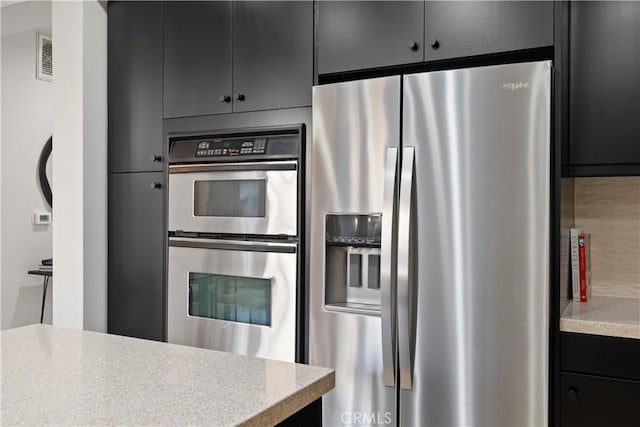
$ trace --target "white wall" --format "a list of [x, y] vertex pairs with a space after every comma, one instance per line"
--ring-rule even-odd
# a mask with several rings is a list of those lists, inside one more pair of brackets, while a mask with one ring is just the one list
[[[51, 2], [29, 1], [2, 7], [1, 18], [1, 116], [2, 124], [0, 146], [0, 200], [2, 245], [0, 251], [0, 262], [2, 266], [0, 275], [1, 301], [1, 328], [5, 329], [39, 322], [42, 293], [42, 278], [25, 274], [29, 270], [38, 266], [40, 259], [52, 257], [52, 226], [32, 226], [31, 217], [33, 210], [49, 210], [48, 206], [40, 194], [37, 173], [37, 163], [42, 147], [52, 132], [53, 120], [53, 83], [36, 80], [36, 32], [51, 35]], [[45, 323], [51, 322], [51, 285], [45, 309]]]
[[83, 116], [84, 120], [83, 133], [84, 144], [83, 163], [84, 244], [85, 260], [83, 275], [84, 291], [83, 295], [84, 325], [83, 329], [106, 332], [107, 316], [107, 132], [107, 27], [106, 2], [89, 1], [84, 3], [83, 16], [84, 27], [83, 48]]
[[56, 184], [53, 215], [56, 219], [53, 232], [53, 256], [55, 260], [56, 285], [53, 294], [53, 325], [70, 328], [106, 331], [106, 226], [106, 180], [107, 114], [106, 84], [107, 78], [106, 57], [107, 17], [105, 4], [90, 0], [82, 2], [54, 1], [52, 12], [52, 32], [54, 43], [54, 129], [53, 161], [53, 180]]

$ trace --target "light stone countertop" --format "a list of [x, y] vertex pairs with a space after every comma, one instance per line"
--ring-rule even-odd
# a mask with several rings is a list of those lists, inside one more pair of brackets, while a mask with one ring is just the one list
[[640, 339], [640, 299], [602, 296], [594, 296], [586, 303], [575, 302], [571, 301], [560, 318], [560, 331], [628, 338]]
[[332, 389], [335, 384], [334, 371], [330, 369], [249, 357], [203, 349], [92, 332], [64, 329], [43, 325], [33, 325], [0, 332], [2, 358], [1, 387], [2, 395], [0, 424], [6, 425], [272, 425], [285, 419]]

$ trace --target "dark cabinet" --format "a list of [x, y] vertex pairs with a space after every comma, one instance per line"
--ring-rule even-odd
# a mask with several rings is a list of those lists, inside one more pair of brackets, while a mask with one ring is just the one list
[[567, 373], [562, 373], [561, 378], [561, 427], [568, 427], [635, 426], [640, 425], [640, 409], [638, 405], [640, 401], [640, 382], [587, 375]]
[[232, 112], [232, 43], [232, 3], [227, 1], [195, 1], [193, 2], [165, 2], [164, 43], [164, 117], [179, 117]]
[[165, 307], [164, 299], [165, 261], [165, 243], [163, 176], [162, 172], [134, 173], [111, 174], [109, 178], [108, 222], [108, 333], [155, 340], [164, 340]]
[[317, 2], [316, 36], [317, 40], [317, 71], [322, 74], [456, 58], [554, 46], [554, 2], [526, 1], [487, 1], [365, 2], [356, 1], [326, 2]]
[[291, 2], [169, 2], [165, 4], [164, 63], [164, 118], [170, 118], [306, 106], [311, 105], [311, 91], [313, 76], [313, 5], [311, 1]]
[[560, 336], [560, 367], [561, 371], [559, 392], [561, 427], [583, 426], [637, 426], [640, 422], [640, 363], [640, 340], [635, 339], [562, 332]]
[[109, 135], [108, 156], [108, 168], [110, 172], [158, 171], [163, 169], [161, 159], [163, 143], [162, 130], [162, 82], [163, 50], [162, 40], [163, 24], [163, 2], [126, 2], [109, 2], [108, 9], [108, 131]]
[[[595, 166], [586, 175], [599, 175], [602, 166], [640, 164], [640, 57], [640, 2], [571, 2], [570, 7], [570, 62], [569, 66], [570, 104], [569, 166]], [[609, 168], [604, 174], [616, 174], [614, 169]], [[640, 167], [635, 171], [640, 172]]]
[[567, 371], [629, 379], [640, 381], [640, 340], [625, 338], [562, 332], [561, 337], [561, 369]]
[[553, 29], [554, 7], [553, 2], [542, 1], [427, 1], [425, 9], [425, 55], [427, 61], [495, 53], [542, 47], [553, 45]]
[[420, 1], [320, 1], [315, 3], [317, 8], [316, 30], [317, 46], [317, 72], [321, 74], [422, 62], [424, 58], [424, 2]]
[[308, 1], [292, 2], [249, 2], [241, 1], [235, 3], [233, 26], [233, 81], [234, 95], [233, 112], [295, 107], [311, 105], [313, 70], [313, 3]]
[[110, 333], [157, 340], [164, 340], [164, 253], [166, 231], [164, 226], [163, 161], [162, 107], [163, 103], [163, 2], [123, 2], [108, 3], [108, 159], [109, 168], [108, 191], [108, 272], [107, 328]]

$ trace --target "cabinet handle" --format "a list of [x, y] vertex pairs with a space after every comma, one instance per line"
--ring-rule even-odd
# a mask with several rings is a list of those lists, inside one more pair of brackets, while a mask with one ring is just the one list
[[158, 155], [151, 155], [150, 160], [153, 162], [160, 162], [162, 159], [162, 157]]
[[435, 50], [439, 48], [440, 44], [440, 43], [437, 39], [433, 38], [434, 39], [430, 39], [429, 42], [430, 47]]
[[417, 51], [419, 47], [416, 41], [412, 40], [411, 39], [408, 43], [408, 48], [413, 51]]
[[578, 390], [572, 387], [568, 389], [567, 394], [568, 400], [573, 401], [577, 400], [578, 396]]
[[227, 95], [223, 95], [219, 97], [220, 102], [224, 103], [228, 103], [231, 102], [231, 97]]
[[158, 189], [162, 188], [162, 184], [157, 182], [154, 182], [150, 184], [151, 189]]
[[245, 99], [245, 95], [240, 93], [237, 93], [235, 99], [235, 100], [240, 101], [244, 101]]

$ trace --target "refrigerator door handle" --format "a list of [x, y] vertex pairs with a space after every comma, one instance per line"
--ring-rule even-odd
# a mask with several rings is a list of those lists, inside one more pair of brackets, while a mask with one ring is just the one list
[[388, 147], [386, 154], [384, 176], [383, 202], [381, 241], [380, 278], [381, 307], [383, 379], [385, 386], [395, 387], [395, 361], [396, 323], [394, 281], [394, 274], [395, 267], [393, 254], [395, 250], [394, 226], [398, 153], [398, 147]]
[[415, 312], [411, 308], [411, 275], [411, 221], [414, 166], [414, 147], [403, 147], [398, 216], [398, 241], [397, 260], [398, 324], [399, 366], [400, 388], [407, 390], [412, 390], [413, 367], [411, 350], [413, 332], [415, 328]]

